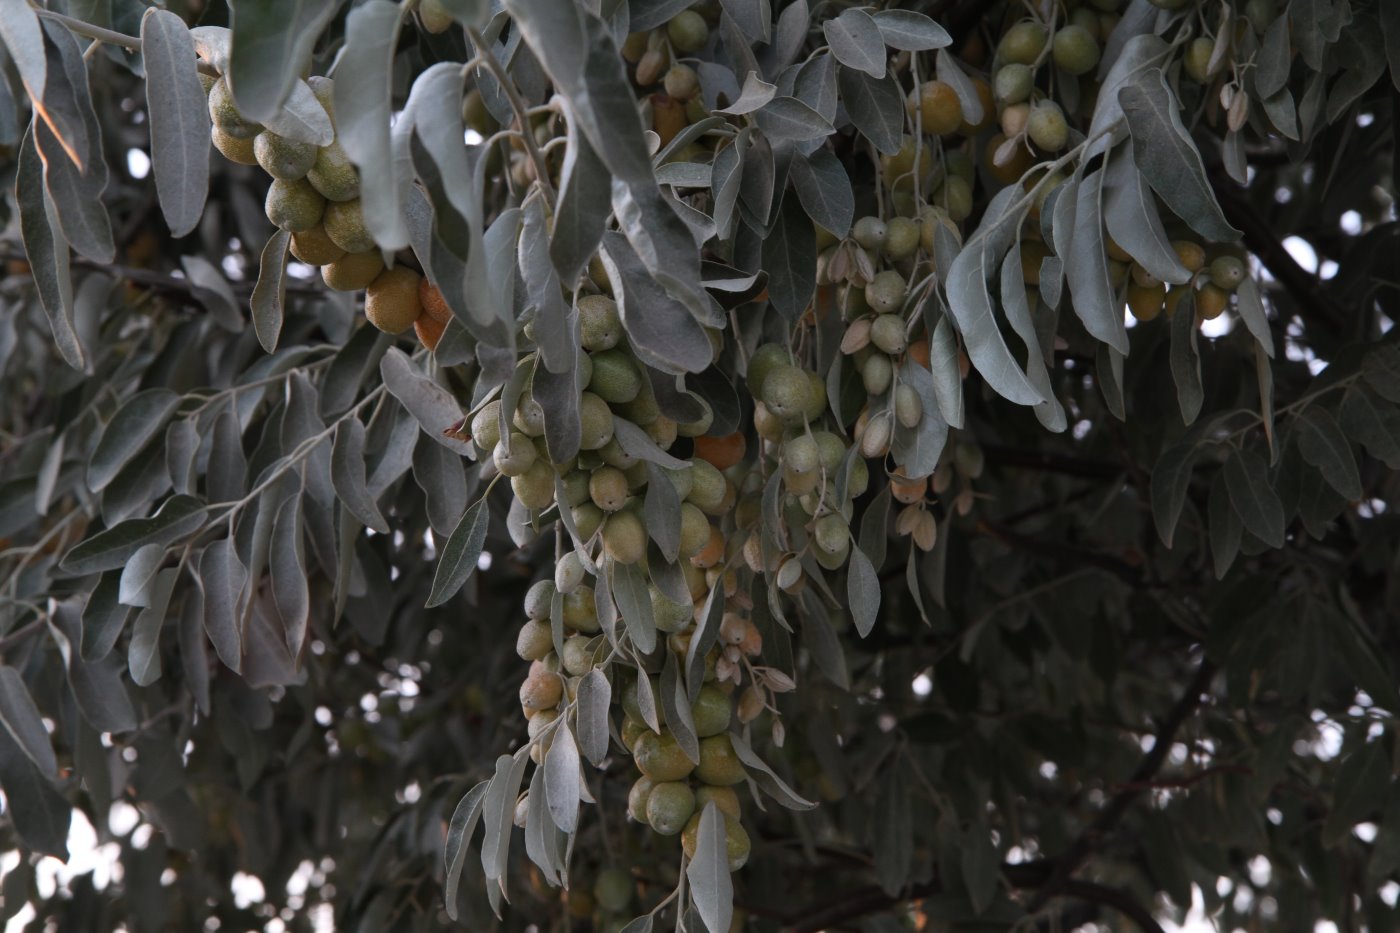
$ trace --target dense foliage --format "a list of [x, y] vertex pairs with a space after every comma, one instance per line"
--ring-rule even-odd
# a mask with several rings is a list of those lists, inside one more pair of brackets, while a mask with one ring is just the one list
[[[0, 168], [6, 175], [0, 292], [0, 829], [2, 921], [25, 912], [30, 930], [311, 929], [329, 913], [338, 929], [819, 930], [1157, 928], [1199, 898], [1226, 928], [1400, 927], [1400, 785], [1396, 785], [1400, 585], [1396, 519], [1400, 416], [1394, 130], [1400, 81], [1400, 4], [1379, 0], [949, 0], [864, 5], [826, 0], [172, 0], [0, 0]], [[76, 810], [120, 868], [52, 886], [47, 855], [65, 859]]]

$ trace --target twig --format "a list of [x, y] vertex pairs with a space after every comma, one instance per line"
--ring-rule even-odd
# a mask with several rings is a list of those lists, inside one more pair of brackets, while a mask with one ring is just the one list
[[92, 39], [121, 47], [134, 52], [141, 51], [141, 42], [138, 38], [84, 22], [69, 16], [36, 6], [33, 11], [40, 16], [50, 19], [63, 25], [76, 34]]
[[535, 140], [529, 120], [528, 109], [518, 90], [495, 56], [491, 46], [476, 28], [467, 27], [467, 33], [476, 50], [478, 61], [490, 71], [510, 103], [520, 125], [520, 134], [535, 167], [536, 179], [539, 183], [547, 204], [552, 210], [555, 205], [554, 192], [551, 183], [547, 164]]
[[[70, 259], [70, 263], [75, 266], [100, 271], [131, 282], [164, 291], [190, 295], [201, 288], [191, 280], [151, 270], [114, 264], [96, 262], [74, 254]], [[306, 294], [323, 294], [325, 289], [315, 284], [286, 281], [285, 286], [288, 291]], [[0, 251], [0, 261], [28, 261], [28, 256], [21, 251]], [[255, 284], [250, 282], [229, 282], [232, 287], [245, 296], [251, 294]]]

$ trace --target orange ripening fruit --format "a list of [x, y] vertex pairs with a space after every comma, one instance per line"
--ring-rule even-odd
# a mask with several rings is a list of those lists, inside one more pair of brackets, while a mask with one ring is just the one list
[[704, 435], [694, 438], [694, 448], [695, 456], [707, 461], [720, 470], [728, 469], [741, 461], [746, 451], [746, 439], [742, 433], [735, 433], [718, 437]]
[[424, 347], [431, 351], [436, 348], [445, 330], [446, 324], [424, 312], [414, 323], [415, 334]]
[[446, 324], [452, 319], [452, 312], [440, 290], [425, 277], [419, 281], [419, 299], [423, 314], [431, 318], [442, 326]]

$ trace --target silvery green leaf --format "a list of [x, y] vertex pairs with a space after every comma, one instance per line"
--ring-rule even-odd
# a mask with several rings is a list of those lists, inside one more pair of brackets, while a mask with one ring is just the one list
[[231, 33], [227, 27], [217, 26], [197, 26], [190, 30], [196, 53], [201, 61], [209, 65], [220, 74], [227, 73], [229, 66], [229, 51], [231, 40]]
[[533, 196], [527, 199], [523, 211], [523, 224], [519, 242], [518, 264], [529, 302], [534, 308], [534, 338], [539, 348], [540, 362], [552, 373], [568, 372], [577, 352], [576, 318], [562, 295], [559, 281], [549, 257], [549, 242], [543, 197]]
[[274, 605], [285, 629], [286, 648], [293, 658], [300, 654], [305, 639], [310, 613], [310, 598], [306, 569], [301, 496], [294, 495], [287, 498], [278, 509], [274, 524], [269, 555], [269, 566]]
[[951, 45], [953, 40], [950, 34], [940, 25], [926, 15], [918, 12], [894, 9], [875, 11], [873, 18], [886, 45], [892, 48], [914, 52], [943, 48]]
[[1084, 157], [1086, 161], [1095, 155], [1106, 151], [1127, 135], [1127, 128], [1123, 121], [1124, 113], [1119, 97], [1120, 89], [1138, 77], [1139, 73], [1167, 57], [1170, 51], [1166, 43], [1156, 35], [1148, 33], [1134, 36], [1125, 43], [1120, 54], [1107, 71], [1095, 100], [1095, 106], [1087, 134], [1088, 142]]
[[1257, 283], [1252, 277], [1246, 277], [1236, 290], [1238, 309], [1242, 320], [1259, 345], [1270, 359], [1274, 356], [1274, 344]]
[[248, 578], [247, 570], [237, 555], [232, 538], [222, 538], [206, 546], [199, 563], [199, 574], [203, 589], [204, 608], [203, 621], [206, 633], [219, 658], [227, 667], [236, 672], [241, 671], [243, 653], [242, 642], [243, 638], [240, 620], [242, 597]]
[[685, 188], [710, 188], [713, 167], [710, 163], [674, 162], [657, 166], [657, 183]]
[[632, 32], [649, 31], [658, 27], [663, 27], [678, 13], [689, 7], [694, 0], [632, 0], [629, 4], [631, 16], [629, 27]]
[[841, 161], [829, 149], [819, 148], [806, 158], [794, 157], [790, 169], [790, 178], [802, 206], [813, 221], [840, 239], [849, 232], [854, 214], [854, 197], [851, 182]]
[[771, 40], [771, 15], [770, 0], [720, 0], [721, 5], [739, 31], [747, 38], [766, 44]]
[[579, 751], [573, 734], [567, 727], [567, 723], [562, 720], [553, 732], [553, 738], [545, 759], [545, 788], [549, 814], [560, 831], [572, 833], [577, 827], [579, 801], [582, 788]]
[[790, 140], [805, 141], [824, 140], [834, 132], [832, 125], [811, 107], [795, 97], [784, 96], [775, 98], [753, 115], [756, 124], [768, 136], [776, 140]]
[[717, 235], [722, 239], [729, 239], [733, 227], [733, 221], [737, 214], [737, 207], [743, 168], [743, 159], [745, 148], [737, 142], [720, 150], [715, 156], [712, 175], [714, 196], [712, 213]]
[[907, 358], [899, 371], [899, 381], [914, 389], [921, 401], [923, 412], [919, 424], [912, 430], [900, 428], [895, 431], [892, 452], [896, 461], [910, 478], [932, 475], [947, 441], [948, 426], [940, 411], [935, 379], [931, 371]]
[[728, 861], [726, 838], [725, 816], [714, 801], [709, 801], [701, 814], [696, 836], [695, 854], [686, 867], [686, 877], [689, 883], [691, 899], [699, 913], [709, 933], [728, 933], [733, 915], [733, 884]]
[[810, 219], [794, 199], [785, 199], [771, 230], [762, 245], [763, 267], [769, 274], [768, 287], [770, 300], [776, 310], [789, 322], [795, 321], [805, 312], [813, 297], [816, 286], [816, 258], [815, 233]]
[[1274, 128], [1284, 137], [1291, 140], [1299, 140], [1298, 119], [1292, 95], [1286, 88], [1262, 101], [1263, 108]]
[[842, 66], [838, 69], [837, 78], [840, 99], [854, 126], [871, 141], [882, 154], [892, 155], [898, 151], [902, 142], [905, 112], [903, 94], [897, 81], [891, 76], [875, 78], [859, 70]]
[[1236, 449], [1225, 461], [1223, 473], [1231, 501], [1248, 531], [1272, 548], [1282, 547], [1285, 539], [1285, 515], [1281, 501], [1270, 484], [1268, 467], [1263, 458], [1253, 451]]
[[759, 53], [764, 73], [775, 75], [781, 72], [798, 57], [804, 47], [811, 23], [810, 11], [806, 0], [795, 0], [782, 9], [779, 15], [773, 40]]
[[464, 81], [460, 66], [451, 62], [439, 62], [418, 75], [414, 81], [402, 119], [411, 124], [414, 133], [431, 156], [442, 180], [448, 200], [459, 215], [476, 231], [480, 229], [482, 213], [478, 190], [473, 179], [474, 172], [466, 147], [462, 146], [465, 130], [460, 103]]
[[952, 263], [947, 282], [949, 309], [962, 335], [971, 361], [995, 391], [1016, 404], [1035, 405], [1045, 400], [1029, 382], [1007, 347], [997, 324], [988, 288], [988, 278], [997, 267], [1019, 225], [1019, 210], [1015, 215], [1008, 213], [1019, 189], [1014, 185], [997, 194], [984, 215], [981, 225]]
[[144, 545], [152, 543], [166, 545], [198, 530], [204, 524], [206, 517], [204, 505], [190, 496], [171, 496], [152, 517], [129, 519], [89, 537], [69, 551], [60, 564], [65, 571], [79, 575], [120, 568]]
[[18, 670], [12, 667], [0, 665], [0, 724], [24, 753], [45, 777], [52, 779], [58, 775], [58, 765], [49, 737], [41, 716]]
[[470, 494], [462, 456], [435, 444], [415, 445], [413, 460], [413, 474], [416, 482], [425, 495], [429, 524], [434, 533], [440, 536], [448, 535], [462, 513], [467, 507]]
[[913, 859], [913, 816], [911, 810], [909, 790], [910, 779], [897, 768], [891, 768], [879, 783], [873, 804], [871, 831], [875, 852], [875, 871], [881, 887], [892, 896], [902, 890], [907, 882]]
[[609, 736], [608, 718], [611, 696], [611, 684], [601, 669], [595, 668], [586, 673], [580, 680], [576, 696], [577, 717], [575, 727], [580, 748], [584, 756], [595, 765], [600, 764], [607, 755]]
[[1023, 276], [1019, 243], [1014, 243], [1002, 263], [1000, 278], [1002, 306], [1008, 322], [1025, 345], [1027, 356], [1026, 374], [1029, 381], [1045, 400], [1035, 406], [1037, 417], [1048, 429], [1057, 432], [1063, 431], [1067, 425], [1065, 411], [1055, 395], [1027, 297], [1027, 287]]
[[[581, 436], [580, 395], [578, 360], [579, 350], [576, 338], [566, 350], [567, 363], [561, 372], [555, 373], [540, 365], [535, 367], [532, 383], [532, 393], [535, 399], [544, 409], [546, 447], [553, 463], [570, 462], [578, 453]], [[571, 308], [567, 320], [567, 330], [571, 335], [577, 332], [577, 312]]]
[[981, 99], [972, 80], [966, 75], [954, 57], [948, 53], [946, 49], [940, 48], [936, 54], [937, 78], [952, 86], [958, 97], [965, 122], [973, 124], [981, 123], [984, 115]]
[[847, 604], [859, 636], [865, 638], [873, 628], [881, 602], [881, 589], [875, 568], [869, 557], [858, 547], [853, 547], [850, 552], [846, 582], [847, 590]]
[[488, 881], [505, 881], [515, 806], [529, 755], [518, 753], [514, 756], [503, 755], [497, 758], [495, 773], [487, 789], [483, 806], [484, 832], [481, 853], [482, 867]]
[[[800, 615], [801, 636], [818, 670], [841, 691], [850, 691], [850, 674], [842, 642], [835, 630], [829, 613], [825, 611], [809, 611]], [[804, 562], [806, 573], [816, 576], [821, 572], [814, 561]]]
[[392, 335], [385, 334], [372, 327], [361, 327], [356, 330], [349, 339], [334, 355], [320, 389], [320, 412], [323, 418], [333, 418], [348, 410], [368, 376], [377, 370], [383, 355], [395, 341]]
[[1091, 335], [1127, 355], [1129, 348], [1122, 308], [1115, 298], [1109, 275], [1107, 251], [1103, 238], [1102, 191], [1105, 173], [1101, 168], [1085, 176], [1078, 187], [1073, 231], [1066, 269], [1073, 309]]
[[748, 114], [761, 109], [774, 99], [778, 92], [777, 86], [764, 81], [756, 71], [751, 71], [747, 75], [738, 98], [726, 108], [716, 109], [714, 113], [736, 116]]
[[351, 418], [343, 421], [337, 426], [332, 449], [331, 474], [336, 493], [342, 503], [360, 523], [382, 534], [389, 533], [390, 528], [368, 490], [364, 458], [365, 442], [365, 427], [358, 419]]
[[524, 831], [527, 857], [537, 866], [543, 879], [552, 886], [559, 885], [558, 868], [554, 865], [547, 837], [556, 833], [550, 812], [546, 787], [547, 769], [543, 766], [535, 768], [525, 798], [526, 809]]
[[1104, 179], [1104, 198], [1103, 213], [1108, 232], [1115, 243], [1125, 251], [1146, 271], [1161, 281], [1173, 284], [1182, 284], [1190, 280], [1191, 274], [1181, 262], [1167, 237], [1153, 196], [1132, 158], [1132, 145], [1130, 141], [1126, 149], [1110, 155]]
[[730, 738], [736, 755], [762, 790], [787, 809], [796, 811], [811, 810], [817, 805], [796, 794], [750, 746], [741, 736], [731, 733]]
[[40, 515], [46, 515], [58, 482], [64, 459], [66, 445], [64, 433], [58, 433], [46, 450], [43, 461], [35, 478], [34, 497], [34, 511]]
[[1317, 468], [1328, 483], [1347, 501], [1356, 501], [1362, 497], [1361, 480], [1350, 442], [1335, 418], [1328, 410], [1318, 404], [1310, 404], [1297, 415], [1297, 437], [1299, 450], [1304, 460]]
[[1123, 388], [1123, 366], [1124, 356], [1109, 344], [1099, 343], [1096, 350], [1096, 376], [1106, 405], [1111, 413], [1121, 421], [1126, 419], [1126, 412]]
[[444, 545], [429, 597], [425, 607], [433, 608], [444, 603], [453, 596], [476, 570], [490, 524], [490, 513], [484, 496], [464, 513], [461, 520]]
[[391, 72], [402, 16], [400, 5], [383, 0], [370, 0], [352, 10], [347, 19], [345, 43], [335, 72], [334, 107], [337, 114], [336, 137], [361, 173], [361, 205], [367, 227], [381, 248], [395, 250], [408, 246], [409, 238], [399, 196], [399, 174], [395, 164], [390, 124], [391, 104]]
[[1223, 473], [1217, 472], [1212, 480], [1208, 495], [1207, 509], [1210, 551], [1216, 579], [1223, 579], [1237, 556], [1242, 538], [1243, 526], [1230, 501]]
[[963, 425], [963, 399], [960, 369], [960, 347], [949, 315], [945, 314], [940, 317], [930, 339], [930, 370], [934, 378], [934, 388], [940, 412], [950, 427], [960, 429]]
[[291, 237], [289, 232], [279, 229], [273, 233], [261, 253], [258, 278], [250, 300], [254, 328], [260, 344], [266, 352], [270, 353], [276, 350], [284, 320], [286, 299], [286, 287], [285, 276]]
[[[66, 158], [77, 171], [93, 181], [96, 191], [106, 186], [107, 167], [102, 155], [101, 129], [96, 119], [89, 88], [89, 74], [83, 51], [72, 31], [55, 20], [45, 17], [39, 21], [44, 37], [47, 77], [36, 125], [45, 128], [58, 146], [49, 150], [59, 159]], [[44, 140], [39, 138], [40, 151], [45, 151]]]
[[1254, 73], [1254, 86], [1260, 98], [1269, 98], [1284, 88], [1288, 80], [1291, 61], [1291, 51], [1289, 37], [1289, 13], [1283, 12], [1265, 30], [1257, 57]]
[[443, 432], [462, 419], [461, 408], [451, 394], [436, 382], [421, 374], [403, 351], [395, 347], [385, 353], [380, 363], [380, 374], [388, 391], [412, 414], [426, 434], [445, 447], [464, 456], [468, 455], [470, 448], [467, 442], [448, 436]]
[[675, 470], [689, 468], [690, 464], [661, 449], [644, 430], [633, 423], [618, 416], [614, 416], [614, 436], [625, 454], [631, 457], [650, 462], [666, 468]]
[[152, 588], [149, 606], [141, 611], [133, 624], [131, 640], [128, 649], [128, 668], [134, 683], [138, 686], [147, 686], [159, 679], [162, 671], [159, 637], [166, 618], [173, 589], [180, 572], [178, 568], [172, 567], [158, 572]]
[[1171, 343], [1170, 348], [1170, 363], [1178, 401], [1184, 423], [1188, 425], [1192, 424], [1200, 412], [1204, 399], [1197, 342], [1198, 330], [1195, 319], [1195, 301], [1194, 292], [1189, 291], [1179, 299], [1170, 324]]
[[206, 482], [206, 493], [210, 501], [227, 503], [236, 501], [241, 498], [246, 490], [246, 473], [247, 463], [242, 447], [241, 430], [237, 416], [231, 411], [225, 410], [214, 420], [213, 437]]
[[119, 602], [119, 573], [114, 569], [103, 574], [90, 593], [82, 611], [81, 621], [80, 656], [84, 661], [91, 662], [100, 661], [108, 655], [120, 635], [131, 609]]
[[37, 151], [32, 128], [25, 136], [19, 152], [15, 188], [22, 240], [42, 306], [48, 319], [56, 346], [66, 363], [75, 369], [86, 370], [88, 362], [74, 325], [74, 309], [69, 247], [58, 226], [52, 205], [43, 185], [43, 166]]
[[110, 220], [101, 198], [106, 184], [106, 177], [99, 177], [95, 171], [82, 172], [64, 155], [61, 145], [46, 123], [37, 120], [33, 125], [38, 149], [44, 161], [44, 184], [59, 227], [68, 241], [77, 252], [96, 263], [110, 263], [116, 254]]
[[650, 537], [655, 541], [663, 556], [669, 562], [675, 562], [679, 556], [680, 538], [680, 501], [676, 489], [659, 466], [653, 462], [647, 462], [648, 481], [644, 501], [644, 516]]
[[682, 676], [680, 656], [676, 652], [667, 651], [659, 686], [667, 728], [677, 740], [677, 744], [691, 762], [698, 764], [700, 760], [700, 746], [694, 723], [691, 702]]
[[53, 786], [54, 775], [40, 773], [13, 739], [4, 730], [0, 730], [0, 783], [4, 786], [7, 799], [7, 815], [20, 844], [35, 852], [53, 856], [65, 861], [70, 857], [67, 844], [73, 807]]
[[147, 112], [151, 129], [151, 158], [159, 202], [173, 236], [182, 237], [194, 229], [202, 215], [208, 188], [210, 148], [206, 139], [210, 125], [206, 96], [198, 78], [194, 44], [182, 19], [170, 11], [149, 8], [141, 20], [142, 53], [146, 71]]
[[1175, 529], [1185, 502], [1194, 465], [1199, 456], [1199, 450], [1195, 442], [1184, 442], [1168, 448], [1161, 454], [1153, 468], [1150, 482], [1152, 510], [1155, 524], [1163, 544], [1171, 548]]
[[26, 0], [0, 0], [0, 37], [7, 49], [31, 98], [35, 100], [43, 100], [47, 80], [47, 69], [43, 38], [37, 14]]
[[[607, 225], [610, 203], [611, 180], [606, 168], [579, 127], [575, 119], [567, 122], [567, 140], [564, 161], [560, 174], [560, 187], [549, 250], [554, 267], [561, 281], [570, 286], [578, 280], [596, 251]], [[708, 186], [708, 175], [703, 186]]]
[[121, 570], [118, 600], [123, 604], [133, 607], [148, 607], [151, 603], [152, 583], [163, 565], [166, 551], [164, 546], [157, 544], [149, 544], [136, 551]]
[[451, 919], [457, 921], [457, 891], [471, 838], [482, 815], [482, 804], [490, 781], [482, 781], [467, 792], [458, 803], [451, 818], [444, 847], [444, 906]]
[[612, 230], [604, 236], [603, 261], [614, 288], [623, 325], [635, 352], [648, 364], [672, 373], [701, 371], [711, 363], [712, 348], [704, 330], [685, 306], [666, 292], [649, 273], [626, 238]]
[[1400, 413], [1392, 406], [1378, 405], [1368, 391], [1356, 390], [1347, 393], [1341, 405], [1340, 416], [1341, 423], [1347, 435], [1362, 444], [1370, 454], [1393, 469], [1400, 465]]
[[876, 79], [884, 78], [886, 74], [886, 57], [885, 42], [880, 29], [871, 15], [862, 9], [853, 7], [845, 10], [836, 17], [822, 23], [823, 32], [832, 53], [842, 65], [858, 70]]
[[180, 403], [180, 396], [167, 389], [148, 389], [134, 395], [119, 408], [108, 423], [88, 462], [87, 483], [92, 491], [99, 492], [112, 482], [122, 468], [145, 447], [148, 442], [163, 428]]
[[81, 634], [75, 601], [61, 602], [51, 618], [49, 631], [58, 647], [68, 674], [68, 681], [78, 708], [84, 719], [95, 729], [102, 732], [126, 732], [137, 728], [136, 714], [121, 677], [116, 659], [108, 657], [101, 661], [85, 661], [74, 648]]
[[645, 575], [640, 565], [615, 563], [611, 565], [611, 588], [617, 607], [633, 645], [643, 654], [650, 654], [656, 647], [657, 631]]
[[793, 85], [793, 95], [806, 103], [830, 123], [835, 123], [838, 106], [837, 64], [833, 56], [828, 53], [822, 53], [811, 58], [798, 69]]
[[225, 276], [206, 258], [193, 254], [180, 256], [181, 266], [191, 285], [191, 293], [205, 308], [220, 327], [230, 332], [241, 333], [246, 325], [237, 300]]
[[[342, 5], [341, 0], [232, 0], [229, 5], [231, 17], [228, 77], [231, 91], [239, 110], [251, 120], [272, 126], [309, 61], [315, 42]], [[316, 145], [329, 145], [328, 139]]]
[[1134, 141], [1134, 158], [1144, 177], [1172, 211], [1203, 236], [1213, 241], [1235, 241], [1241, 234], [1226, 221], [1207, 179], [1199, 150], [1192, 141], [1179, 113], [1180, 106], [1162, 71], [1154, 68], [1138, 75], [1117, 92]]
[[293, 82], [290, 93], [279, 111], [265, 122], [266, 129], [288, 139], [318, 146], [327, 146], [337, 140], [337, 131], [329, 115], [306, 82], [298, 78]]

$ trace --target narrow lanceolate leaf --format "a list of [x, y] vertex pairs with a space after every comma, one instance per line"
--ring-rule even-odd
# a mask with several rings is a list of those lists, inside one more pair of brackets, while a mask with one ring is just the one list
[[21, 236], [42, 306], [49, 321], [55, 344], [66, 363], [75, 369], [86, 370], [88, 362], [74, 326], [74, 308], [69, 246], [62, 234], [43, 182], [43, 168], [31, 129], [25, 136], [20, 149], [16, 174], [15, 190], [20, 219]]
[[1014, 238], [1019, 218], [1008, 216], [1007, 212], [1017, 189], [1011, 186], [999, 193], [988, 207], [980, 228], [952, 263], [947, 282], [949, 308], [962, 336], [972, 363], [994, 391], [1016, 404], [1033, 405], [1045, 401], [1030, 383], [1012, 355], [998, 327], [988, 289], [988, 279]]
[[1236, 290], [1239, 313], [1246, 326], [1266, 355], [1272, 359], [1275, 352], [1272, 333], [1269, 327], [1267, 317], [1258, 286], [1253, 277], [1247, 277]]
[[713, 113], [736, 116], [744, 115], [759, 110], [777, 96], [778, 91], [777, 86], [764, 81], [757, 71], [749, 71], [739, 95], [728, 107], [716, 109]]
[[873, 18], [886, 45], [892, 48], [914, 52], [943, 48], [952, 45], [953, 39], [945, 29], [925, 14], [906, 10], [890, 9], [874, 12]]
[[286, 289], [285, 277], [291, 234], [279, 229], [269, 239], [261, 254], [258, 278], [250, 299], [254, 328], [260, 344], [266, 352], [271, 353], [276, 349], [284, 321]]
[[790, 168], [790, 178], [802, 207], [813, 221], [840, 239], [849, 232], [854, 214], [854, 195], [849, 177], [840, 160], [829, 149], [819, 148], [806, 158], [795, 157]]
[[490, 519], [490, 515], [485, 496], [468, 509], [444, 546], [427, 603], [425, 608], [433, 608], [445, 602], [457, 592], [476, 569], [485, 541]]
[[1170, 364], [1183, 422], [1188, 425], [1192, 424], [1199, 414], [1204, 400], [1199, 353], [1197, 346], [1198, 329], [1196, 325], [1194, 294], [1189, 292], [1179, 299], [1170, 323], [1171, 329]]
[[0, 723], [32, 762], [44, 776], [51, 778], [57, 776], [57, 764], [55, 755], [41, 716], [19, 672], [12, 667], [0, 666]]
[[571, 288], [578, 280], [600, 243], [607, 224], [611, 194], [611, 179], [606, 167], [591, 146], [574, 119], [567, 123], [567, 144], [560, 174], [560, 188], [550, 244], [550, 258], [561, 281]]
[[1108, 231], [1114, 242], [1131, 256], [1145, 271], [1165, 282], [1179, 285], [1190, 280], [1190, 273], [1181, 262], [1167, 237], [1153, 196], [1136, 165], [1130, 145], [1110, 156], [1104, 184], [1103, 215]]
[[98, 162], [90, 162], [88, 171], [79, 170], [68, 157], [47, 123], [34, 123], [35, 140], [44, 163], [44, 183], [58, 226], [75, 251], [93, 262], [104, 264], [112, 262], [115, 252], [111, 222], [102, 198], [107, 182], [105, 162], [101, 171], [97, 169]]
[[761, 789], [785, 808], [796, 811], [815, 809], [816, 804], [803, 798], [790, 788], [752, 748], [741, 736], [731, 733], [730, 737], [736, 755]]
[[108, 424], [89, 461], [86, 481], [93, 492], [101, 491], [113, 480], [124, 466], [144, 448], [148, 441], [164, 428], [166, 422], [179, 405], [180, 396], [167, 389], [150, 389], [133, 395], [115, 414]]
[[241, 597], [247, 582], [247, 571], [237, 555], [232, 538], [224, 538], [207, 545], [200, 561], [200, 575], [204, 591], [204, 624], [206, 632], [221, 661], [233, 671], [240, 672], [242, 663]]
[[302, 497], [294, 495], [288, 498], [279, 509], [274, 524], [269, 555], [269, 567], [275, 606], [284, 626], [288, 652], [295, 658], [300, 652], [306, 636], [310, 610], [310, 597], [307, 576], [303, 531]]
[[1285, 536], [1285, 515], [1281, 501], [1270, 484], [1267, 464], [1256, 452], [1236, 449], [1223, 465], [1224, 476], [1230, 499], [1246, 529], [1271, 547], [1282, 547]]
[[194, 44], [182, 19], [169, 11], [151, 8], [143, 16], [141, 26], [142, 53], [146, 71], [147, 112], [151, 130], [152, 167], [159, 201], [172, 235], [181, 238], [193, 230], [201, 217], [208, 189], [210, 150], [207, 140], [210, 124], [207, 101], [199, 79]]
[[611, 698], [611, 686], [606, 676], [600, 669], [594, 668], [584, 675], [580, 681], [576, 695], [577, 717], [575, 727], [580, 748], [584, 756], [596, 766], [607, 756], [609, 738], [608, 716]]
[[251, 120], [265, 124], [278, 115], [309, 59], [313, 47], [325, 26], [343, 4], [338, 0], [233, 0], [230, 4], [231, 20], [228, 76], [232, 93], [239, 110]]
[[145, 607], [151, 605], [152, 585], [164, 562], [165, 548], [157, 544], [150, 544], [139, 549], [121, 570], [118, 598], [121, 603], [133, 607]]
[[205, 506], [191, 496], [173, 496], [150, 518], [129, 519], [94, 535], [76, 546], [61, 561], [60, 566], [65, 572], [81, 575], [120, 568], [142, 546], [153, 543], [166, 545], [198, 530], [206, 520]]
[[675, 562], [679, 554], [681, 525], [680, 520], [680, 499], [674, 485], [658, 465], [648, 462], [646, 467], [648, 480], [644, 501], [644, 516], [649, 535], [661, 551], [663, 557], [669, 562]]
[[1235, 241], [1242, 234], [1227, 222], [1207, 178], [1200, 154], [1180, 116], [1180, 105], [1161, 70], [1154, 68], [1140, 74], [1120, 90], [1118, 96], [1134, 142], [1134, 157], [1144, 177], [1171, 210], [1203, 236], [1213, 241]]
[[395, 251], [409, 244], [408, 228], [401, 209], [390, 129], [392, 66], [401, 20], [400, 5], [383, 0], [372, 0], [355, 8], [347, 18], [346, 39], [335, 73], [334, 104], [337, 115], [337, 139], [360, 171], [362, 207], [368, 229], [381, 247]]
[[172, 567], [159, 572], [154, 583], [149, 606], [141, 611], [133, 624], [131, 640], [128, 649], [128, 669], [134, 683], [140, 686], [148, 686], [161, 678], [162, 666], [159, 637], [167, 615], [171, 596], [179, 574], [179, 568]]
[[810, 220], [796, 201], [790, 198], [784, 200], [780, 213], [762, 247], [763, 266], [769, 275], [769, 295], [774, 308], [789, 321], [794, 321], [806, 311], [816, 288], [816, 255], [815, 234]]
[[119, 602], [120, 575], [114, 570], [103, 574], [89, 595], [81, 614], [81, 632], [79, 650], [81, 661], [94, 662], [104, 659], [110, 652], [124, 627], [131, 608]]
[[624, 235], [611, 231], [604, 236], [603, 261], [616, 292], [619, 314], [634, 349], [645, 361], [667, 372], [675, 373], [703, 371], [711, 362], [712, 348], [703, 328], [686, 307], [674, 298], [654, 279]]
[[695, 854], [686, 868], [686, 876], [691, 888], [691, 898], [709, 933], [728, 933], [733, 916], [733, 886], [727, 854], [725, 817], [715, 802], [709, 801], [702, 812], [697, 831]]
[[1183, 443], [1168, 449], [1161, 454], [1153, 468], [1150, 482], [1152, 510], [1155, 524], [1163, 544], [1171, 548], [1175, 529], [1185, 502], [1193, 470], [1200, 451], [1194, 443]]
[[[52, 786], [52, 776], [40, 773], [9, 734], [0, 729], [0, 786], [4, 787], [7, 803], [6, 811], [20, 840], [32, 850], [64, 860], [68, 858], [67, 838], [71, 820], [72, 806]], [[0, 9], [0, 19], [7, 15]]]
[[851, 547], [847, 579], [847, 595], [848, 607], [859, 635], [863, 638], [869, 634], [878, 615], [881, 598], [881, 591], [875, 567], [868, 556], [858, 547]]
[[550, 816], [561, 831], [570, 833], [576, 830], [581, 789], [581, 777], [579, 751], [573, 735], [566, 727], [566, 723], [562, 720], [556, 728], [545, 762], [545, 788]]
[[459, 802], [450, 821], [444, 849], [445, 874], [444, 883], [444, 905], [451, 919], [457, 920], [457, 893], [470, 841], [482, 814], [482, 805], [489, 781], [482, 781], [466, 793]]
[[1321, 406], [1314, 404], [1305, 408], [1299, 414], [1297, 423], [1299, 448], [1304, 460], [1318, 468], [1328, 483], [1347, 500], [1354, 501], [1361, 497], [1362, 489], [1358, 468], [1349, 440], [1332, 414]]
[[631, 641], [642, 654], [649, 654], [656, 648], [657, 630], [645, 574], [638, 565], [613, 563], [611, 581], [613, 595]]
[[31, 98], [37, 100], [42, 100], [46, 84], [47, 72], [43, 38], [37, 14], [26, 0], [0, 0], [0, 37], [7, 49]]
[[450, 393], [431, 379], [421, 374], [402, 350], [392, 347], [380, 361], [380, 374], [387, 389], [415, 418], [424, 432], [448, 449], [465, 456], [469, 449], [468, 443], [443, 433], [461, 419], [461, 409]]
[[337, 496], [355, 518], [364, 525], [386, 535], [390, 529], [367, 487], [364, 456], [365, 442], [365, 427], [358, 419], [350, 418], [340, 423], [336, 430], [332, 449], [331, 476]]
[[1072, 298], [1073, 309], [1091, 335], [1126, 355], [1129, 347], [1121, 306], [1115, 301], [1109, 275], [1107, 254], [1103, 239], [1102, 192], [1105, 172], [1098, 170], [1087, 175], [1078, 186], [1070, 253], [1067, 264], [1067, 276]]
[[842, 66], [838, 70], [837, 81], [840, 98], [856, 128], [871, 140], [882, 154], [892, 155], [899, 150], [903, 138], [904, 112], [903, 94], [897, 81], [891, 76], [876, 78], [860, 70]]

